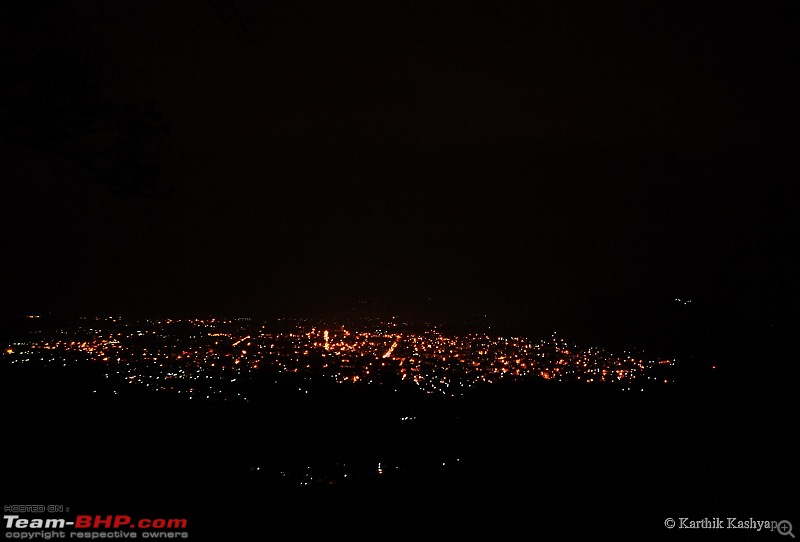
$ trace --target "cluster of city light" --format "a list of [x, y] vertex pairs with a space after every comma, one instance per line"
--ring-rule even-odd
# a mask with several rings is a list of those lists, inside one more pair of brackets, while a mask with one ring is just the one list
[[459, 395], [474, 387], [498, 382], [537, 379], [551, 381], [618, 384], [622, 390], [645, 389], [638, 384], [670, 383], [668, 368], [675, 364], [673, 359], [658, 359], [631, 352], [613, 354], [601, 348], [580, 348], [555, 335], [544, 339], [498, 336], [481, 333], [450, 335], [433, 328], [423, 332], [387, 326], [357, 329], [352, 326], [322, 326], [296, 322], [281, 330], [243, 320], [153, 320], [130, 322], [116, 319], [90, 320], [75, 328], [63, 329], [50, 335], [8, 345], [3, 354], [11, 363], [49, 363], [66, 365], [66, 360], [100, 362], [108, 379], [197, 399], [248, 400], [246, 384], [255, 375], [270, 375], [278, 385], [288, 382], [301, 393], [309, 393], [313, 382], [324, 381], [361, 386], [412, 387], [432, 394]]

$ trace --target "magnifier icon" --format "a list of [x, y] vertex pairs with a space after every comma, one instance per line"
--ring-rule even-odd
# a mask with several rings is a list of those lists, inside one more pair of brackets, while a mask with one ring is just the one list
[[782, 535], [790, 535], [794, 540], [795, 536], [792, 532], [792, 525], [790, 521], [786, 520], [783, 520], [778, 523], [777, 528], [778, 532]]

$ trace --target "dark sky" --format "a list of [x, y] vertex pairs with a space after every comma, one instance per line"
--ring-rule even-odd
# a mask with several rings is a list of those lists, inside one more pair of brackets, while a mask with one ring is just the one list
[[[459, 2], [188, 0], [54, 3], [3, 8], [5, 85], [2, 108], [2, 303], [4, 312], [75, 311], [84, 314], [233, 315], [322, 314], [344, 310], [361, 300], [383, 303], [392, 311], [431, 318], [481, 312], [510, 322], [617, 296], [654, 295], [740, 303], [765, 312], [787, 310], [795, 279], [796, 203], [789, 191], [797, 176], [796, 2]], [[147, 128], [160, 122], [170, 129], [163, 134]]]

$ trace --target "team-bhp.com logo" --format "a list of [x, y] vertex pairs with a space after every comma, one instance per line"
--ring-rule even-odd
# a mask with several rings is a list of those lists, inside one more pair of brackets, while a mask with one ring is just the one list
[[153, 519], [145, 518], [134, 521], [127, 515], [109, 515], [105, 516], [95, 515], [77, 515], [74, 521], [67, 521], [61, 518], [51, 518], [45, 519], [37, 518], [29, 519], [20, 517], [16, 515], [4, 515], [7, 529], [16, 528], [59, 528], [72, 527], [76, 529], [116, 529], [124, 527], [146, 529], [182, 529], [187, 527], [187, 519], [171, 519], [159, 518]]
[[187, 519], [168, 519], [160, 518], [152, 519], [144, 518], [133, 522], [130, 516], [125, 515], [105, 516], [77, 515], [74, 526], [76, 529], [81, 528], [118, 528], [125, 527], [146, 529], [150, 528], [155, 529], [184, 529], [187, 525]]
[[[32, 518], [22, 517], [16, 514], [7, 514], [3, 515], [6, 531], [6, 538], [28, 539], [77, 538], [188, 538], [188, 532], [179, 530], [187, 528], [187, 518], [144, 518], [134, 519], [128, 515], [76, 515], [72, 521], [62, 518]], [[63, 530], [68, 528], [69, 534]], [[137, 529], [140, 533], [137, 537]]]

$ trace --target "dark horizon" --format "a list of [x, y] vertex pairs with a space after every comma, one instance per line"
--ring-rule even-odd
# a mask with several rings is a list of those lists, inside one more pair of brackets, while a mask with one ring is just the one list
[[518, 2], [500, 10], [481, 3], [314, 3], [186, 0], [182, 2], [60, 3], [41, 9], [4, 6], [5, 33], [11, 38], [6, 70], [13, 77], [6, 96], [2, 163], [10, 182], [3, 183], [2, 314], [9, 315], [41, 312], [134, 315], [323, 316], [341, 313], [364, 301], [419, 320], [459, 320], [479, 313], [498, 323], [527, 323], [626, 299], [689, 299], [762, 322], [784, 321], [793, 315], [796, 268], [789, 257], [797, 229], [791, 183], [797, 177], [796, 86], [791, 77], [797, 44], [789, 30], [791, 2], [775, 2], [757, 8], [740, 3], [642, 5], [632, 2], [579, 3], [545, 7]]

